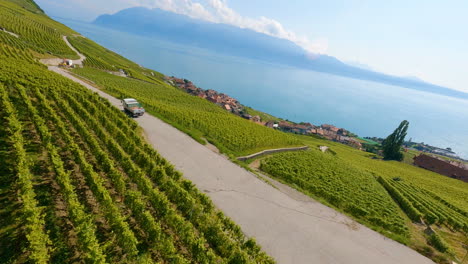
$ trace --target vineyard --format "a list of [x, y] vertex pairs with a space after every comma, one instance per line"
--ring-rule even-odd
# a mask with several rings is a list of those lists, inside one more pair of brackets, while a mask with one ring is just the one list
[[292, 184], [298, 188], [314, 196], [325, 199], [329, 203], [358, 218], [371, 223], [381, 228], [406, 237], [408, 231], [405, 225], [404, 219], [399, 211], [398, 207], [386, 193], [384, 188], [376, 181], [370, 173], [364, 173], [356, 169], [345, 166], [334, 158], [332, 154], [323, 154], [321, 151], [313, 149], [308, 151], [284, 153], [275, 155], [265, 160], [261, 165], [262, 170], [287, 183]]
[[23, 50], [28, 49], [43, 54], [47, 54], [59, 57], [65, 57], [73, 59], [78, 58], [76, 54], [66, 45], [63, 44], [62, 35], [74, 34], [75, 32], [41, 14], [35, 14], [20, 8], [15, 4], [4, 0], [0, 2], [0, 27], [9, 32], [0, 31], [0, 41], [13, 47]]
[[[31, 0], [0, 1], [0, 151], [0, 263], [274, 263], [251, 238], [247, 238], [236, 224], [215, 208], [212, 202], [141, 138], [135, 122], [104, 99], [81, 86], [49, 71], [37, 59], [47, 57], [64, 57], [73, 59], [78, 57], [63, 41], [62, 36], [67, 36], [70, 43], [87, 57], [82, 68], [72, 71], [115, 97], [135, 97], [151, 113], [203, 143], [207, 140], [227, 154], [240, 156], [269, 148], [309, 145], [311, 150], [276, 154], [262, 159], [260, 168], [271, 176], [351, 216], [358, 221], [391, 238], [408, 245], [430, 257], [434, 254], [428, 246], [460, 260], [466, 252], [462, 245], [468, 236], [468, 184], [402, 163], [382, 161], [363, 152], [340, 144], [311, 137], [287, 134], [258, 125], [234, 115], [203, 99], [189, 95], [165, 83], [162, 74], [142, 67], [82, 36], [45, 16], [40, 8]], [[317, 146], [328, 145], [331, 149], [323, 154]], [[122, 70], [128, 77], [112, 75]], [[426, 234], [427, 225], [435, 232]]]
[[[447, 252], [461, 259], [465, 251], [462, 246], [466, 239], [468, 232], [468, 185], [464, 182], [452, 179], [409, 165], [397, 162], [387, 162], [377, 159], [371, 159], [368, 154], [343, 145], [310, 137], [299, 137], [312, 148], [307, 151], [276, 154], [261, 160], [261, 169], [273, 177], [298, 189], [311, 196], [324, 201], [330, 205], [351, 215], [356, 219], [386, 235], [403, 242], [418, 249], [416, 243], [415, 238], [424, 235], [416, 227], [424, 224], [432, 227], [437, 232], [427, 237], [425, 242], [441, 252]], [[331, 151], [323, 153], [317, 148], [321, 145], [331, 146]]]
[[[186, 180], [135, 132], [136, 123], [96, 94], [62, 77], [48, 71], [43, 67], [17, 57], [9, 57], [7, 52], [3, 52], [0, 64], [0, 118], [2, 122], [0, 159], [5, 160], [0, 167], [2, 180], [0, 217], [4, 219], [0, 225], [2, 245], [0, 249], [1, 260], [6, 262], [57, 263], [81, 262], [92, 263], [127, 263], [132, 262], [157, 263], [273, 263], [272, 259], [263, 253], [253, 239], [247, 239], [236, 224], [215, 209], [209, 198], [197, 190], [193, 184]], [[4, 51], [15, 51], [2, 46]]]
[[144, 105], [147, 110], [167, 122], [186, 132], [193, 137], [198, 138], [204, 137], [214, 144], [224, 152], [240, 155], [254, 152], [264, 149], [295, 145], [300, 145], [300, 141], [291, 135], [258, 125], [227, 112], [220, 107], [204, 99], [189, 95], [167, 84], [162, 83], [158, 85], [130, 78], [120, 77], [90, 68], [75, 69], [74, 73], [93, 81], [107, 92], [118, 98], [132, 97], [137, 99]]

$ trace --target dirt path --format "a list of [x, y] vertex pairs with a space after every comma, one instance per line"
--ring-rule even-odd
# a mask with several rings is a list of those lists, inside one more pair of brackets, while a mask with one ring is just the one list
[[82, 66], [83, 62], [86, 58], [83, 54], [79, 53], [69, 42], [66, 36], [64, 36], [62, 37], [65, 43], [76, 53], [77, 53], [80, 58], [77, 60], [73, 60], [73, 62], [75, 65], [79, 65]]
[[[82, 66], [83, 64], [83, 62], [86, 58], [83, 54], [79, 53], [69, 42], [67, 38], [67, 36], [62, 36], [62, 38], [64, 41], [74, 52], [78, 54], [79, 57], [80, 58], [76, 60], [72, 60], [74, 65]], [[51, 66], [57, 66], [61, 63], [62, 63], [64, 58], [50, 58], [48, 59], [41, 59], [40, 62], [46, 65]]]
[[[254, 175], [207, 148], [173, 127], [150, 115], [146, 114], [136, 120], [144, 130], [149, 140], [158, 152], [183, 172], [185, 177], [195, 183], [199, 189], [211, 197], [216, 206], [237, 223], [248, 236], [253, 236], [267, 253], [274, 257], [278, 263], [376, 263], [382, 264], [399, 263], [433, 263], [416, 252], [373, 231], [359, 224], [347, 217], [286, 186], [277, 189], [262, 181]], [[97, 92], [103, 97], [109, 99], [114, 106], [121, 108], [121, 101], [78, 79], [62, 69], [53, 66], [49, 69], [83, 85], [89, 89]]]
[[15, 33], [8, 31], [5, 29], [0, 27], [0, 31], [2, 31], [11, 35], [17, 38], [19, 38], [19, 35]]

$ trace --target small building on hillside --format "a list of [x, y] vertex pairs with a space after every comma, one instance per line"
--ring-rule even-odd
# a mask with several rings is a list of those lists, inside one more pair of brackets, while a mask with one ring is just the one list
[[455, 166], [446, 161], [433, 157], [423, 154], [413, 158], [415, 165], [428, 170], [450, 177], [456, 179], [461, 180], [468, 183], [468, 170]]
[[251, 120], [254, 122], [258, 122], [257, 123], [261, 122], [261, 120], [260, 116], [256, 115], [257, 116], [253, 116]]

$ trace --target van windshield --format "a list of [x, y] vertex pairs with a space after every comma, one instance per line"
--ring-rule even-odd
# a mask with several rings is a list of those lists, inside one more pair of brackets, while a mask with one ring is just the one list
[[140, 107], [142, 106], [138, 103], [130, 103], [132, 104], [128, 104], [127, 106], [132, 108], [133, 107]]

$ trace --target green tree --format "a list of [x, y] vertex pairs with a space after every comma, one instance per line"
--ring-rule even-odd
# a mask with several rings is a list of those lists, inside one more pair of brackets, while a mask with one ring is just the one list
[[396, 130], [384, 140], [382, 144], [383, 150], [384, 159], [387, 160], [396, 160], [400, 161], [403, 160], [403, 155], [400, 150], [402, 145], [404, 141], [405, 136], [407, 135], [407, 131], [409, 124], [408, 120], [403, 120], [400, 124]]

